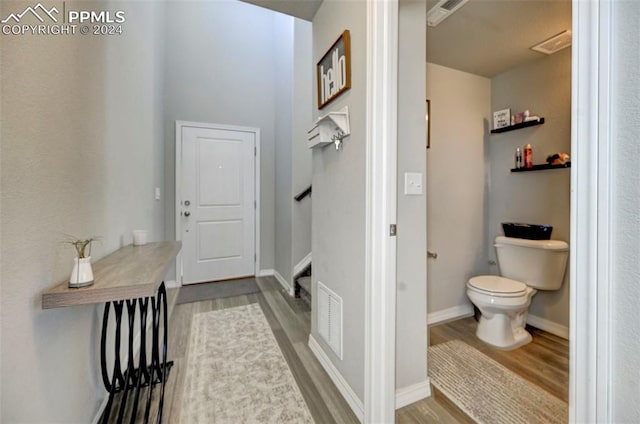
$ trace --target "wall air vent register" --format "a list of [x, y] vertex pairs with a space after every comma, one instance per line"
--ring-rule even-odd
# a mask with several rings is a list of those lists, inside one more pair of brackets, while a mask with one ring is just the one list
[[322, 338], [331, 348], [336, 355], [342, 360], [343, 356], [342, 348], [343, 344], [342, 336], [343, 320], [343, 303], [342, 298], [318, 280], [317, 285], [317, 328], [319, 333]]

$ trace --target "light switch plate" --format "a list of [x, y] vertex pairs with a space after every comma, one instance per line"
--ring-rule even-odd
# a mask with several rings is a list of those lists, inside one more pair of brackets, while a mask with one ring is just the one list
[[422, 173], [414, 173], [406, 172], [405, 176], [404, 195], [422, 195], [423, 193]]

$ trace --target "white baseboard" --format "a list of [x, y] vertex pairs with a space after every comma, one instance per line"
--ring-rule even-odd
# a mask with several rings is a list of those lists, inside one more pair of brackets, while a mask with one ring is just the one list
[[277, 270], [274, 270], [274, 275], [273, 275], [276, 279], [283, 287], [289, 294], [290, 296], [294, 296], [294, 289], [292, 285], [288, 282], [286, 280]]
[[165, 281], [165, 285], [166, 289], [178, 288], [182, 287], [182, 284], [181, 284], [175, 280], [168, 280], [170, 281]]
[[426, 398], [431, 397], [431, 390], [430, 381], [428, 377], [425, 381], [409, 386], [396, 390], [396, 410]]
[[312, 252], [308, 254], [303, 258], [294, 266], [292, 275], [295, 276], [304, 270], [312, 261]]
[[344, 378], [334, 365], [321, 347], [311, 334], [308, 343], [310, 349], [314, 354], [337, 388], [358, 419], [362, 422], [364, 421], [364, 406], [362, 401], [358, 397]]
[[261, 269], [258, 273], [257, 277], [263, 277], [274, 276], [275, 270], [273, 269]]
[[473, 306], [470, 303], [465, 305], [460, 305], [449, 308], [431, 313], [428, 313], [427, 318], [427, 324], [430, 325], [442, 322], [466, 317], [471, 316], [474, 314]]
[[528, 314], [527, 319], [527, 324], [555, 335], [564, 339], [569, 340], [569, 328], [549, 320], [534, 315]]
[[273, 276], [282, 286], [287, 292], [291, 296], [295, 295], [293, 286], [288, 283], [277, 270], [273, 269], [261, 269], [256, 277], [264, 277]]

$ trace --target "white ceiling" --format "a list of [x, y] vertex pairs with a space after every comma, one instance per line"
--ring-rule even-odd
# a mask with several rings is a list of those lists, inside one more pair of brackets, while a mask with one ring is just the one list
[[242, 0], [242, 1], [292, 16], [309, 21], [311, 21], [323, 0]]
[[[542, 58], [544, 54], [532, 51], [530, 47], [563, 31], [571, 28], [571, 0], [471, 0], [436, 27], [427, 27], [427, 61], [444, 66], [487, 77], [492, 77], [514, 67]], [[243, 0], [243, 1], [310, 21], [311, 21], [323, 0]], [[439, 0], [426, 0], [428, 10]]]
[[[567, 29], [571, 29], [571, 0], [471, 0], [437, 26], [427, 28], [427, 61], [444, 66], [487, 77], [492, 77], [514, 67], [545, 57], [546, 55], [530, 50], [530, 47]], [[427, 0], [429, 10], [438, 0]]]

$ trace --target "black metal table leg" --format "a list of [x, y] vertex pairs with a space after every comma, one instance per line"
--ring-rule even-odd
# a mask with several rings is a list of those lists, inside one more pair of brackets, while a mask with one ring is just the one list
[[[160, 287], [158, 293], [158, 300], [162, 299], [162, 308], [164, 325], [162, 351], [162, 367], [161, 371], [162, 373], [161, 382], [162, 380], [161, 394], [159, 402], [158, 414], [156, 422], [158, 424], [162, 423], [162, 415], [164, 403], [164, 398], [166, 382], [168, 376], [167, 357], [168, 329], [168, 322], [167, 299], [166, 291], [164, 283]], [[171, 363], [170, 367], [174, 363]]]
[[[140, 397], [140, 388], [150, 380], [149, 375], [146, 357], [146, 335], [147, 311], [149, 302], [149, 298], [142, 298], [138, 300], [140, 312], [140, 329], [141, 333], [139, 358], [138, 367], [138, 374], [136, 380], [136, 389], [132, 411], [137, 411]], [[137, 414], [132, 413], [130, 420], [130, 424], [135, 424]]]
[[[167, 362], [168, 321], [167, 298], [165, 286], [162, 282], [155, 297], [126, 300], [128, 331], [126, 357], [126, 369], [122, 372], [122, 364], [125, 363], [120, 356], [122, 331], [122, 317], [126, 301], [116, 301], [107, 303], [104, 309], [101, 337], [101, 372], [104, 385], [109, 394], [109, 399], [101, 420], [102, 423], [108, 423], [116, 394], [122, 393], [116, 422], [120, 424], [124, 420], [128, 400], [133, 399], [130, 421], [131, 424], [136, 422], [137, 409], [140, 405], [140, 390], [144, 387], [149, 387], [147, 399], [145, 403], [144, 423], [149, 422], [150, 409], [153, 389], [156, 384], [161, 384], [157, 416], [154, 422], [161, 423], [166, 381], [173, 362]], [[111, 308], [113, 306], [115, 322], [114, 361], [112, 372], [110, 377], [107, 367], [106, 343]], [[134, 359], [134, 337], [136, 310], [140, 311], [140, 347], [137, 368]], [[146, 332], [149, 304], [151, 303], [152, 344], [150, 362], [148, 360], [146, 342]], [[160, 335], [160, 328], [162, 322], [164, 328], [161, 342]]]
[[[103, 382], [109, 394], [109, 399], [103, 415], [102, 423], [108, 423], [115, 394], [121, 391], [125, 384], [124, 376], [122, 375], [120, 359], [121, 333], [121, 326], [123, 306], [124, 301], [111, 302], [106, 304], [103, 318], [103, 322], [101, 342], [101, 363]], [[114, 358], [114, 362], [111, 380], [109, 380], [106, 363], [106, 340], [109, 317], [110, 304], [113, 304], [116, 325], [115, 334], [115, 350], [116, 354]]]

